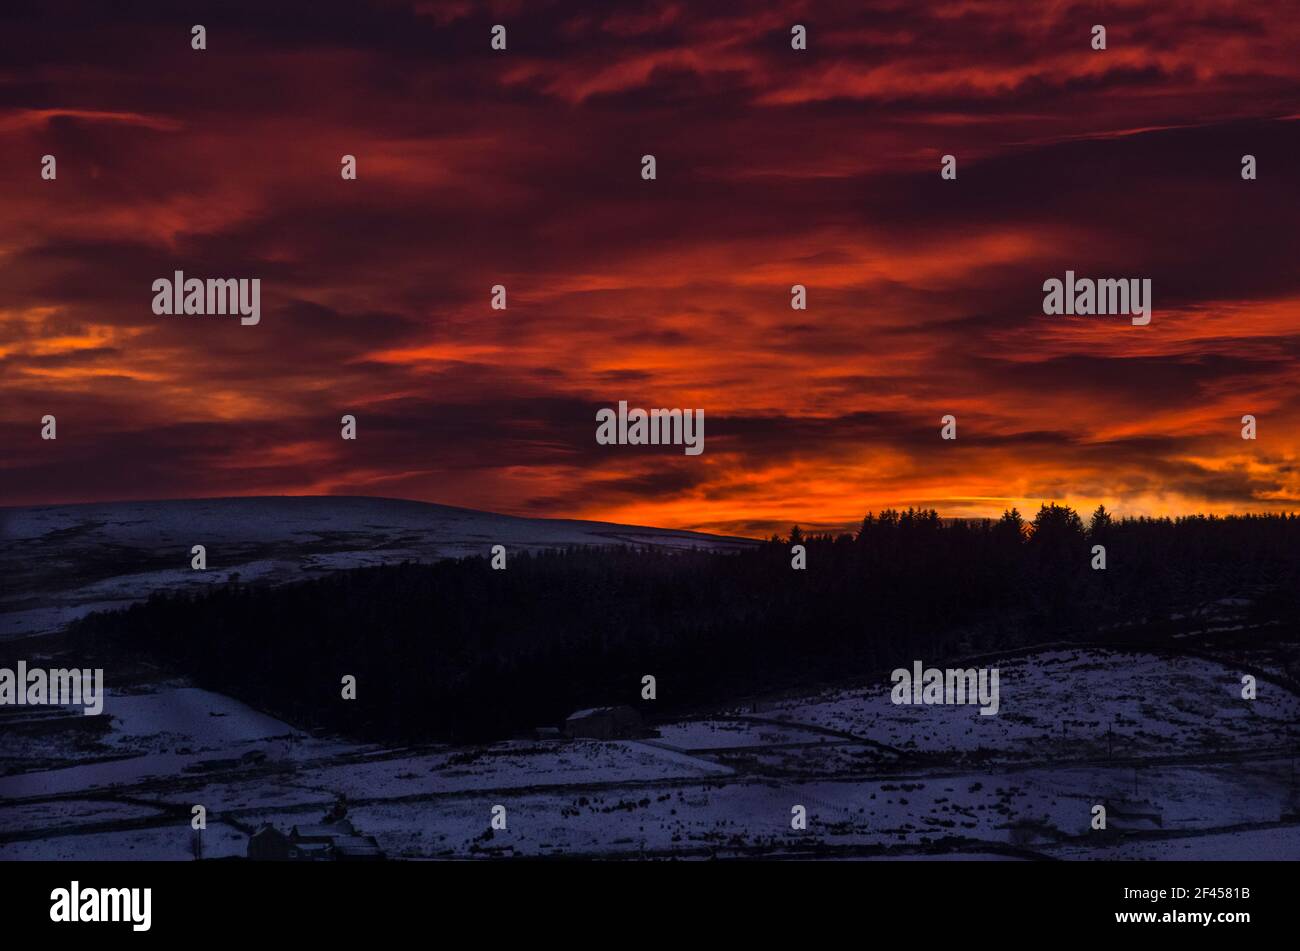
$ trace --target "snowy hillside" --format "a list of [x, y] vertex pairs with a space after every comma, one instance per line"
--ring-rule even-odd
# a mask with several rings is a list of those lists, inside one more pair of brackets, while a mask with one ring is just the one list
[[[0, 596], [0, 638], [51, 633], [90, 611], [127, 606], [157, 590], [221, 583], [237, 573], [242, 581], [282, 583], [341, 568], [487, 554], [493, 545], [504, 545], [508, 551], [559, 546], [615, 544], [723, 548], [752, 544], [750, 540], [599, 522], [522, 518], [405, 500], [357, 497], [262, 497], [0, 508], [0, 571], [7, 582]], [[207, 571], [192, 570], [190, 551], [195, 544], [206, 547]]]

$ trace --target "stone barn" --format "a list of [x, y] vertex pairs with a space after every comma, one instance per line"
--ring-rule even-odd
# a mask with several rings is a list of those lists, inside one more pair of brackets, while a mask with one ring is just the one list
[[644, 729], [640, 714], [634, 709], [625, 705], [618, 705], [584, 709], [571, 714], [565, 721], [564, 734], [570, 738], [614, 739], [643, 735]]

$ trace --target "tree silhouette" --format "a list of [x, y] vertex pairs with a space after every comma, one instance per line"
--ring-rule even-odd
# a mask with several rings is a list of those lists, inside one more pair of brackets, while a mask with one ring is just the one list
[[[355, 569], [277, 587], [218, 583], [199, 592], [160, 594], [122, 611], [92, 614], [71, 625], [69, 636], [75, 648], [142, 655], [298, 725], [391, 741], [487, 739], [560, 720], [579, 706], [639, 702], [640, 677], [652, 671], [658, 680], [657, 714], [766, 691], [874, 675], [917, 657], [957, 656], [974, 645], [989, 651], [1058, 640], [1151, 642], [1173, 637], [1176, 615], [1191, 618], [1218, 598], [1249, 598], [1249, 623], [1293, 638], [1300, 627], [1300, 520], [1291, 515], [1112, 519], [1099, 508], [1087, 531], [1073, 508], [1050, 502], [1027, 525], [1014, 508], [995, 520], [942, 520], [934, 510], [885, 511], [863, 518], [856, 535], [806, 534], [799, 528], [735, 553], [606, 547], [517, 553], [508, 572], [491, 571], [486, 557]], [[1104, 530], [1108, 552], [1124, 570], [1092, 571], [1090, 544]], [[367, 685], [353, 702], [338, 702], [339, 679], [346, 672]], [[808, 546], [809, 570], [791, 571], [789, 544]]]
[[1091, 517], [1088, 533], [1091, 538], [1099, 541], [1106, 535], [1112, 523], [1112, 518], [1103, 505], [1099, 505]]

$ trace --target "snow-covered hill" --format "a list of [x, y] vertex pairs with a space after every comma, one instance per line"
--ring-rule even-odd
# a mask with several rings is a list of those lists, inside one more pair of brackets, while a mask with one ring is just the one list
[[[504, 545], [507, 552], [570, 545], [634, 544], [676, 548], [737, 548], [753, 541], [698, 533], [587, 521], [521, 518], [414, 501], [363, 497], [255, 497], [241, 498], [109, 503], [0, 509], [0, 639], [53, 632], [90, 611], [123, 606], [147, 598], [152, 591], [224, 582], [237, 572], [241, 580], [280, 583], [343, 568], [489, 553], [492, 545]], [[206, 547], [207, 571], [191, 569], [191, 549], [195, 544]]]

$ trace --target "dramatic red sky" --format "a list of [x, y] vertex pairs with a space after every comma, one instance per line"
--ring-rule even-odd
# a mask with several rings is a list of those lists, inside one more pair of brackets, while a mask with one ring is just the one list
[[[358, 494], [413, 498], [531, 516], [572, 516], [747, 533], [852, 523], [870, 508], [933, 505], [945, 516], [984, 515], [1055, 500], [1131, 514], [1300, 509], [1300, 11], [1291, 3], [1002, 0], [751, 4], [673, 3], [222, 3], [6, 4], [0, 18], [0, 463], [0, 505], [262, 494]], [[151, 283], [178, 268], [195, 277], [260, 277], [262, 322], [153, 316]], [[1151, 278], [1154, 319], [1043, 317], [1041, 284], [1071, 268], [1083, 276]], [[623, 399], [635, 406], [704, 408], [706, 451], [596, 445], [595, 411]], [[790, 310], [790, 284], [808, 285], [808, 311]], [[358, 416], [360, 439], [339, 439], [341, 414]], [[940, 441], [940, 416], [957, 415], [958, 441]], [[492, 24], [507, 25], [508, 51], [489, 50]], [[789, 49], [794, 23], [808, 26], [809, 51]], [[509, 310], [489, 309], [489, 288], [507, 285]], [[1241, 181], [1241, 155], [1258, 157], [1259, 181]], [[40, 440], [40, 417], [57, 415], [58, 441]], [[340, 179], [342, 154], [358, 156], [358, 181]], [[958, 180], [940, 180], [942, 154], [957, 155]], [[191, 24], [207, 26], [208, 50], [190, 49]], [[640, 179], [641, 154], [657, 156], [658, 180]], [[1245, 413], [1259, 418], [1258, 441], [1239, 438]], [[1107, 51], [1090, 49], [1092, 24], [1108, 27]], [[41, 155], [57, 157], [58, 180], [41, 181]]]

